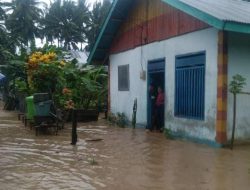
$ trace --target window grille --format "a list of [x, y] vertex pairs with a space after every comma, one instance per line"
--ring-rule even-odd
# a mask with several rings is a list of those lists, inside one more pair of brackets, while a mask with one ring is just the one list
[[175, 116], [193, 119], [204, 120], [204, 106], [205, 96], [204, 98], [205, 92], [205, 53], [199, 53], [186, 56], [176, 56], [175, 79]]

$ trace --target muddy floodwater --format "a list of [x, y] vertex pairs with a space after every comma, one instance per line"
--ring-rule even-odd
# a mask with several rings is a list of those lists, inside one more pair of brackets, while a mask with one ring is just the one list
[[67, 125], [65, 129], [61, 130], [57, 136], [50, 134], [35, 136], [35, 131], [24, 127], [20, 121], [17, 121], [17, 115], [13, 113], [1, 112], [0, 117], [0, 190], [15, 190], [19, 189], [36, 190], [60, 189], [73, 190], [97, 190], [101, 189], [110, 190], [250, 190], [250, 145], [236, 146], [234, 150], [212, 148], [205, 145], [196, 144], [184, 141], [168, 140], [160, 133], [156, 133], [147, 132], [142, 129], [132, 129], [128, 128], [124, 129], [110, 126], [102, 119], [96, 123], [81, 123], [78, 127], [78, 142], [76, 146], [70, 146], [71, 125]]

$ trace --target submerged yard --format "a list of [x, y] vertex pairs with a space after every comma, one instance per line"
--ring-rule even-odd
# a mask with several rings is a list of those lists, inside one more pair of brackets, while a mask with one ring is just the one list
[[146, 132], [144, 129], [118, 128], [110, 126], [102, 119], [95, 123], [81, 123], [78, 127], [78, 142], [76, 146], [70, 145], [71, 131], [71, 125], [66, 125], [66, 129], [59, 131], [58, 135], [49, 134], [36, 136], [34, 131], [24, 127], [22, 123], [18, 121], [15, 113], [5, 112], [1, 111], [0, 120], [0, 189], [6, 190], [27, 189], [77, 189], [92, 190], [97, 189], [118, 190], [159, 190], [163, 189], [172, 190], [180, 189], [187, 190], [210, 190], [249, 189], [250, 185], [250, 146], [236, 146], [234, 150], [209, 148], [208, 146], [182, 141], [167, 140], [161, 133], [156, 133]]

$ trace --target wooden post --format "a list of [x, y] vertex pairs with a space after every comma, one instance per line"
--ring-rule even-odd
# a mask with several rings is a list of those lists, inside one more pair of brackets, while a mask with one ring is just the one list
[[236, 124], [236, 96], [237, 98], [236, 93], [234, 93], [233, 96], [233, 127], [232, 131], [231, 144], [231, 149], [233, 149], [234, 139]]
[[72, 114], [72, 136], [71, 145], [76, 145], [77, 139], [77, 110], [73, 109]]
[[132, 127], [135, 128], [136, 124], [136, 119], [137, 105], [137, 97], [134, 101], [133, 109], [132, 120]]

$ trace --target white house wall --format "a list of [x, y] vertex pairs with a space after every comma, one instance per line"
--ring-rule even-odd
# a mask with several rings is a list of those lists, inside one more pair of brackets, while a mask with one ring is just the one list
[[[133, 104], [134, 99], [137, 97], [138, 101], [137, 122], [146, 125], [147, 119], [147, 81], [140, 80], [141, 62], [141, 53], [142, 55], [142, 63], [143, 69], [147, 70], [147, 65], [148, 61], [161, 58], [165, 58], [166, 62], [165, 77], [166, 100], [165, 111], [165, 127], [170, 129], [175, 132], [181, 133], [189, 137], [199, 138], [200, 139], [215, 140], [215, 135], [217, 88], [217, 49], [218, 31], [213, 28], [207, 29], [187, 34], [166, 40], [149, 44], [142, 47], [137, 48], [110, 56], [110, 70], [111, 110], [113, 113], [122, 112], [131, 120]], [[201, 121], [189, 119], [177, 118], [174, 115], [175, 64], [175, 56], [179, 55], [200, 52], [202, 51], [206, 51], [206, 76], [205, 81], [205, 120]], [[130, 91], [124, 92], [118, 91], [118, 66], [128, 64], [129, 64], [130, 74]]]
[[[246, 82], [247, 84], [243, 90], [246, 92], [250, 92], [250, 35], [245, 34], [233, 33], [229, 33], [229, 40], [228, 63], [228, 82], [232, 81], [232, 76], [239, 74], [246, 78]], [[237, 139], [250, 139], [250, 95], [238, 95], [237, 100], [237, 120], [236, 124], [237, 124], [235, 135]], [[232, 125], [233, 117], [233, 97], [231, 93], [228, 93], [228, 138], [231, 138]]]

